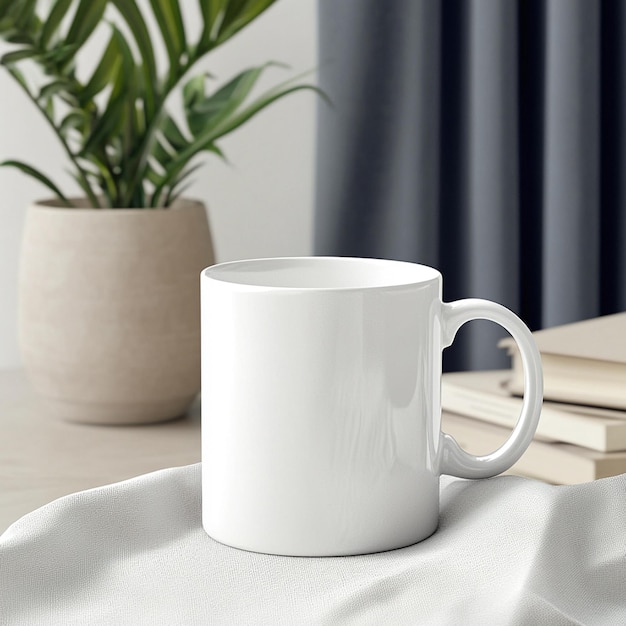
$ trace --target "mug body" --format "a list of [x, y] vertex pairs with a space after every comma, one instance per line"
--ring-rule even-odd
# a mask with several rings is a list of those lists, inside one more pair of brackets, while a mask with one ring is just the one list
[[201, 275], [202, 325], [202, 463], [203, 527], [212, 538], [230, 546], [264, 553], [304, 556], [332, 556], [370, 553], [408, 546], [433, 534], [438, 522], [441, 352], [441, 276], [435, 269], [415, 264], [388, 260], [321, 257], [245, 260], [206, 268]]

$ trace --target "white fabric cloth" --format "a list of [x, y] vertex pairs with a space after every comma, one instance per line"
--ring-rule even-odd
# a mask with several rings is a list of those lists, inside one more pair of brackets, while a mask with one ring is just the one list
[[440, 527], [432, 537], [409, 548], [366, 556], [330, 558], [300, 558], [271, 556], [236, 550], [213, 541], [202, 529], [200, 464], [160, 471], [119, 483], [64, 497], [20, 519], [0, 537], [0, 625], [132, 624], [317, 625], [505, 625], [626, 624], [626, 475], [575, 486], [557, 487], [518, 477], [501, 477], [476, 482], [443, 478]]

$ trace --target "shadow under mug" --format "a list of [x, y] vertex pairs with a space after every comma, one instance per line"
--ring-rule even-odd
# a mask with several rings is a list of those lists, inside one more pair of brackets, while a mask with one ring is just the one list
[[[440, 474], [470, 478], [490, 477], [509, 469], [525, 451], [535, 433], [542, 402], [542, 363], [531, 333], [519, 318], [504, 306], [478, 298], [442, 303], [442, 276], [436, 269], [401, 261], [340, 257], [297, 257], [248, 260], [213, 265], [201, 273], [202, 335], [202, 506], [204, 530], [215, 540], [234, 547], [271, 554], [306, 556], [332, 556], [371, 553], [408, 546], [427, 538], [438, 527]], [[452, 437], [441, 432], [441, 351], [451, 343], [460, 326], [473, 319], [487, 319], [502, 325], [518, 343], [525, 374], [525, 394], [520, 417], [508, 441], [492, 454], [477, 457], [464, 452]]]

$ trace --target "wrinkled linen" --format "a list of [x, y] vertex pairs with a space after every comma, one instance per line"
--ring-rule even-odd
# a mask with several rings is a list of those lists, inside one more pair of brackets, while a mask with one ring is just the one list
[[405, 549], [356, 557], [320, 558], [279, 557], [241, 551], [218, 543], [206, 535], [201, 526], [201, 465], [164, 470], [62, 498], [18, 520], [0, 538], [0, 625], [157, 624], [279, 625], [283, 624], [346, 625], [389, 625], [442, 624], [449, 625], [564, 624], [626, 625], [626, 475], [574, 486], [552, 486], [532, 480], [509, 476], [477, 481], [442, 478], [440, 528], [431, 538]]

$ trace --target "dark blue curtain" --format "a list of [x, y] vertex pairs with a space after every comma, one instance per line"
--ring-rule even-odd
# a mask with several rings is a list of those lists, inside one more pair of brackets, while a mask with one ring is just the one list
[[[443, 271], [445, 300], [481, 296], [501, 302], [519, 314], [533, 330], [626, 309], [626, 132], [625, 128], [626, 10], [623, 1], [577, 0], [340, 0], [319, 0], [319, 83], [333, 101], [333, 107], [319, 104], [316, 194], [315, 253], [393, 258], [429, 264]], [[503, 332], [488, 322], [474, 322], [462, 331], [444, 361], [447, 370], [506, 367], [509, 360], [494, 347]]]

